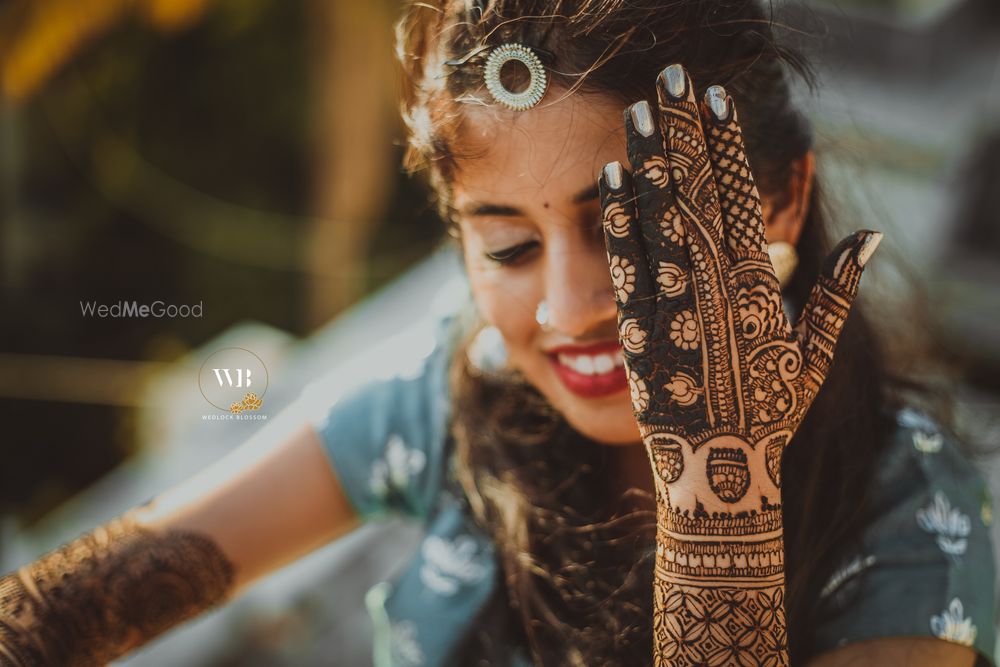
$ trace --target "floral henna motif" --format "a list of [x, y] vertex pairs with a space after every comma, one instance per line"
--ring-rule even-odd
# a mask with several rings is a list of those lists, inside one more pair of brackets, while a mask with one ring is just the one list
[[617, 299], [622, 302], [627, 301], [630, 294], [634, 293], [635, 285], [635, 266], [628, 259], [616, 256], [611, 258], [611, 272], [613, 284], [616, 292]]
[[152, 532], [125, 515], [0, 579], [0, 664], [16, 667], [59, 665], [89, 666], [104, 665], [173, 626], [227, 600], [234, 581], [234, 568], [214, 543], [203, 535], [182, 531]]
[[662, 289], [664, 295], [670, 297], [676, 297], [682, 295], [686, 289], [687, 285], [687, 277], [684, 271], [680, 269], [677, 265], [665, 262], [660, 262], [657, 280]]
[[631, 318], [622, 320], [619, 326], [619, 336], [624, 349], [628, 352], [635, 355], [641, 354], [644, 351], [647, 335], [636, 319]]
[[628, 225], [629, 219], [624, 208], [620, 203], [612, 202], [603, 212], [602, 217], [606, 231], [613, 236], [620, 238], [624, 237], [628, 231]]
[[670, 338], [674, 343], [678, 347], [685, 350], [694, 350], [699, 346], [700, 332], [693, 315], [690, 311], [683, 311], [676, 315], [670, 325]]
[[654, 472], [658, 501], [657, 563], [654, 591], [655, 665], [787, 665], [783, 598], [784, 576], [781, 505], [767, 500], [780, 498], [782, 454], [828, 374], [836, 342], [857, 292], [861, 273], [882, 235], [860, 231], [841, 242], [826, 261], [798, 324], [793, 328], [785, 316], [779, 285], [767, 253], [760, 199], [749, 166], [734, 104], [721, 87], [711, 87], [700, 104], [683, 67], [671, 66], [656, 81], [662, 123], [652, 134], [637, 132], [628, 113], [624, 114], [631, 171], [622, 169], [613, 189], [604, 175], [599, 180], [603, 209], [618, 216], [613, 225], [605, 219], [606, 237], [634, 411]]
[[657, 187], [665, 187], [669, 182], [669, 177], [666, 163], [663, 157], [659, 156], [651, 156], [643, 165], [641, 171], [642, 175]]
[[665, 389], [670, 392], [671, 399], [681, 406], [690, 406], [701, 396], [702, 390], [691, 376], [683, 372], [677, 372], [665, 386]]

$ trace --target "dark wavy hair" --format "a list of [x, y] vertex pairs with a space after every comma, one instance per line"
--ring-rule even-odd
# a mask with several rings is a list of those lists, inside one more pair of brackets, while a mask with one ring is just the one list
[[[461, 348], [452, 366], [453, 426], [461, 480], [477, 520], [493, 537], [501, 557], [502, 586], [466, 645], [461, 648], [460, 665], [498, 660], [507, 645], [525, 645], [538, 665], [644, 665], [652, 661], [652, 554], [656, 505], [650, 495], [637, 490], [618, 496], [607, 482], [611, 449], [578, 433], [517, 372], [500, 376], [478, 373]], [[654, 79], [665, 66], [677, 62], [685, 65], [700, 93], [713, 84], [724, 84], [739, 108], [751, 164], [760, 190], [781, 205], [793, 177], [794, 162], [812, 149], [811, 127], [791, 101], [790, 76], [813, 82], [805, 58], [776, 41], [773, 17], [757, 2], [749, 0], [680, 0], [661, 2], [630, 0], [409, 0], [397, 26], [397, 56], [402, 66], [402, 112], [408, 131], [405, 168], [426, 173], [442, 216], [455, 226], [449, 184], [462, 148], [454, 141], [467, 102], [489, 102], [482, 81], [483, 48], [516, 40], [542, 52], [554, 90], [609, 95], [626, 105], [639, 99], [655, 100]], [[868, 521], [868, 495], [877, 458], [889, 440], [893, 397], [881, 347], [860, 303], [855, 306], [845, 326], [831, 372], [787, 452], [782, 469], [786, 550], [788, 634], [793, 665], [813, 656], [815, 628], [822, 619], [819, 592], [844, 551]], [[816, 180], [798, 249], [801, 262], [784, 294], [794, 306], [801, 308], [831, 243], [822, 183]]]

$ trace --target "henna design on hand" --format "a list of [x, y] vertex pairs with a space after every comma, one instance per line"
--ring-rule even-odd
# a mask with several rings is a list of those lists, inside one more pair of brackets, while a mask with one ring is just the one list
[[143, 527], [126, 514], [42, 557], [13, 574], [0, 578], [0, 665], [26, 667], [58, 665], [101, 666], [135, 648], [173, 626], [225, 601], [233, 587], [234, 567], [208, 537], [192, 532], [173, 530], [159, 533]]
[[733, 101], [720, 86], [710, 88], [703, 103], [697, 103], [691, 81], [681, 66], [671, 66], [657, 80], [660, 128], [633, 119], [651, 113], [639, 102], [624, 113], [631, 171], [611, 162], [599, 178], [602, 208], [606, 216], [604, 227], [634, 412], [654, 470], [659, 512], [654, 631], [657, 665], [706, 664], [787, 665], [783, 598], [784, 576], [780, 482], [781, 456], [828, 373], [836, 342], [857, 292], [862, 270], [882, 235], [862, 230], [843, 240], [831, 254], [795, 328], [785, 317], [779, 285], [768, 255], [760, 196], [754, 183]]

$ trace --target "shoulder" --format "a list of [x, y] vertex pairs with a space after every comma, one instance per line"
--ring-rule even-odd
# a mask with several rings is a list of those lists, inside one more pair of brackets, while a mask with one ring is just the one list
[[826, 619], [819, 631], [819, 644], [828, 650], [860, 641], [898, 637], [936, 638], [975, 649], [993, 663], [995, 644], [994, 554], [990, 536], [992, 505], [987, 485], [955, 436], [922, 412], [909, 408], [898, 411], [891, 443], [882, 454], [871, 495], [872, 519], [859, 541], [822, 588], [820, 604]]
[[449, 294], [446, 290], [437, 307], [431, 307], [428, 317], [386, 337], [366, 343], [350, 360], [307, 389], [311, 394], [321, 396], [327, 407], [315, 414], [312, 423], [340, 481], [360, 517], [367, 520], [387, 514], [401, 514], [426, 518], [443, 483], [450, 411], [449, 368], [465, 323], [468, 303], [460, 294]]

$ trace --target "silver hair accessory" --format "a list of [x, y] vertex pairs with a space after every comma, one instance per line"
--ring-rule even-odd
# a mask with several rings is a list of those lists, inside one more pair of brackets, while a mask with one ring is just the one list
[[549, 309], [546, 301], [542, 300], [536, 308], [535, 317], [536, 322], [544, 329], [549, 329]]
[[[487, 89], [496, 101], [514, 110], [526, 110], [536, 105], [542, 98], [547, 88], [548, 78], [544, 67], [534, 50], [520, 43], [506, 43], [491, 49], [484, 68], [484, 78]], [[529, 83], [525, 90], [517, 93], [506, 88], [501, 81], [500, 74], [504, 65], [513, 60], [520, 62], [527, 68], [529, 75]]]

